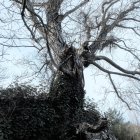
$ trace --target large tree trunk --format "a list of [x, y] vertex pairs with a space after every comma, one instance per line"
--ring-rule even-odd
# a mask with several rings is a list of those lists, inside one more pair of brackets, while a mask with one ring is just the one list
[[54, 126], [53, 137], [63, 139], [67, 139], [75, 135], [76, 133], [75, 129], [76, 127], [76, 123], [80, 122], [80, 118], [79, 114], [82, 110], [83, 109], [84, 97], [84, 90], [80, 82], [77, 77], [72, 77], [66, 74], [59, 74], [55, 80], [51, 88], [51, 90], [49, 94], [49, 99], [51, 100], [52, 104], [52, 109], [53, 107], [55, 111], [58, 116], [54, 122], [58, 122], [57, 123], [55, 128]]
[[86, 135], [87, 132], [92, 133], [98, 133], [104, 129], [106, 128], [107, 121], [106, 120], [104, 121], [100, 120], [100, 115], [99, 117], [96, 113], [85, 111], [84, 108], [84, 97], [85, 93], [83, 83], [83, 71], [82, 67], [77, 66], [77, 64], [75, 61], [76, 51], [73, 47], [69, 47], [65, 52], [61, 58], [62, 64], [63, 62], [62, 68], [71, 70], [71, 73], [66, 73], [62, 71], [58, 71], [57, 75], [56, 76], [52, 82], [49, 95], [48, 97], [50, 101], [51, 101], [49, 106], [54, 109], [56, 117], [53, 121], [53, 125], [52, 130], [51, 139], [68, 140], [86, 140], [87, 134]]

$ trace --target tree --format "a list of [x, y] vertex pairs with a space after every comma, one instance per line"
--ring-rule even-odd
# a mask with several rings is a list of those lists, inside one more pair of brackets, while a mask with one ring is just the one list
[[114, 110], [110, 109], [106, 112], [106, 114], [108, 119], [109, 119], [111, 126], [110, 130], [111, 130], [114, 135], [115, 135], [118, 140], [129, 140], [133, 139], [135, 140], [139, 139], [139, 125], [136, 125], [129, 122], [125, 122], [123, 116], [120, 112], [115, 109]]
[[[73, 1], [74, 7], [70, 1], [60, 0], [47, 0], [42, 2], [38, 1], [24, 0], [13, 0], [12, 7], [14, 3], [19, 9], [18, 11], [21, 16], [23, 22], [30, 34], [31, 38], [35, 43], [34, 47], [37, 49], [40, 54], [44, 54], [45, 58], [44, 62], [42, 66], [39, 71], [42, 71], [43, 68], [47, 67], [52, 80], [50, 84], [50, 90], [48, 97], [51, 101], [55, 103], [55, 111], [59, 110], [58, 115], [66, 121], [59, 121], [57, 126], [66, 126], [57, 137], [60, 138], [60, 135], [64, 134], [65, 130], [72, 127], [74, 129], [75, 120], [79, 119], [78, 125], [82, 132], [98, 132], [102, 130], [106, 127], [106, 121], [100, 121], [98, 127], [95, 126], [86, 122], [82, 122], [78, 116], [77, 112], [79, 112], [79, 110], [83, 110], [84, 96], [85, 95], [84, 88], [84, 79], [83, 70], [91, 64], [96, 67], [103, 72], [106, 73], [118, 98], [130, 109], [132, 108], [127, 101], [121, 96], [116, 85], [115, 84], [112, 76], [116, 75], [139, 81], [140, 81], [139, 77], [140, 73], [136, 66], [132, 70], [126, 69], [120, 65], [116, 63], [110, 58], [103, 55], [99, 55], [100, 53], [102, 54], [105, 50], [109, 48], [111, 52], [112, 48], [120, 49], [131, 54], [132, 56], [131, 58], [136, 60], [139, 64], [139, 58], [136, 52], [138, 50], [129, 45], [121, 36], [116, 33], [119, 29], [123, 31], [129, 30], [133, 33], [139, 37], [139, 25], [140, 21], [139, 16], [140, 4], [139, 0], [132, 0], [125, 2], [122, 0], [110, 0], [100, 1], [97, 5], [91, 0], [86, 0], [75, 2]], [[100, 65], [100, 61], [104, 61], [114, 69], [109, 70], [104, 67]], [[69, 28], [73, 28], [69, 24], [69, 22], [73, 23], [76, 28], [71, 31]], [[14, 9], [8, 11], [13, 13], [13, 15], [16, 14]], [[2, 45], [6, 46], [5, 44]]]
[[4, 60], [5, 51], [3, 47], [2, 47], [0, 51], [0, 64], [1, 62], [0, 67], [0, 82], [5, 81], [3, 80], [7, 78], [5, 72], [5, 70], [6, 68], [2, 66], [2, 63]]

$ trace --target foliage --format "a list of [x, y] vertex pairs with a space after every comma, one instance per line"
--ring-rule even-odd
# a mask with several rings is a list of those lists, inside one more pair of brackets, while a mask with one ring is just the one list
[[[36, 138], [39, 136], [43, 137], [46, 133], [47, 132], [46, 125], [51, 125], [52, 116], [51, 115], [49, 116], [48, 114], [53, 114], [53, 109], [51, 113], [50, 110], [48, 112], [48, 101], [43, 95], [42, 99], [41, 96], [36, 96], [37, 92], [38, 91], [34, 88], [30, 86], [18, 86], [16, 87], [11, 87], [6, 89], [2, 89], [0, 92], [0, 138], [3, 140], [7, 139], [5, 140], [20, 139], [30, 139]], [[46, 118], [47, 115], [47, 119]]]
[[[0, 90], [0, 140], [37, 140], [56, 139], [57, 135], [62, 131], [66, 132], [63, 134], [71, 135], [72, 138], [76, 137], [75, 130], [75, 128], [78, 122], [87, 122], [95, 125], [98, 121], [100, 118], [100, 114], [96, 109], [96, 105], [92, 102], [88, 100], [84, 106], [85, 110], [79, 108], [76, 113], [69, 114], [69, 109], [74, 109], [68, 107], [68, 104], [63, 105], [63, 101], [67, 102], [69, 96], [64, 96], [60, 97], [62, 95], [58, 95], [58, 97], [54, 96], [53, 100], [48, 97], [48, 94], [44, 93], [38, 92], [36, 88], [30, 86], [20, 85], [22, 86], [16, 85], [18, 86], [12, 86], [8, 88]], [[54, 91], [52, 88], [51, 92], [53, 97], [53, 92], [57, 92], [59, 88], [63, 86], [64, 82], [64, 76], [63, 79], [63, 84], [62, 82], [60, 87], [55, 85]], [[61, 94], [68, 94], [65, 92], [72, 88], [66, 88], [66, 90], [61, 91]], [[69, 115], [74, 115], [70, 120]], [[61, 137], [65, 137], [62, 134]], [[61, 100], [60, 102], [59, 98], [59, 96]], [[65, 126], [68, 125], [68, 127]], [[63, 98], [66, 97], [68, 98]], [[74, 106], [74, 101], [73, 104]]]
[[[93, 99], [87, 98], [86, 98], [85, 102], [84, 107], [87, 113], [88, 111], [89, 113], [90, 114], [88, 118], [85, 118], [91, 120], [95, 119], [95, 122], [97, 122], [100, 118], [101, 115], [99, 111], [98, 112], [98, 107], [96, 103], [95, 103]], [[94, 114], [94, 118], [93, 116]]]

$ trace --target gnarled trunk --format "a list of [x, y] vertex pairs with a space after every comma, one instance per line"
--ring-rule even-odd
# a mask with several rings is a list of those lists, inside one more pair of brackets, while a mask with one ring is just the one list
[[77, 53], [74, 51], [76, 50], [71, 47], [72, 48], [68, 48], [61, 58], [62, 63], [63, 63], [60, 69], [62, 68], [71, 70], [71, 74], [59, 71], [58, 72], [56, 76], [52, 82], [50, 90], [49, 97], [48, 97], [52, 104], [51, 108], [54, 108], [55, 111], [58, 116], [54, 122], [55, 122], [57, 127], [54, 127], [53, 133], [52, 136], [59, 139], [69, 139], [72, 137], [76, 139], [76, 124], [79, 123], [81, 118], [80, 117], [79, 113], [82, 113], [84, 101], [84, 96], [85, 94], [83, 84], [83, 79], [81, 78], [81, 74], [79, 74], [80, 70], [77, 69], [77, 66], [75, 66], [74, 53]]

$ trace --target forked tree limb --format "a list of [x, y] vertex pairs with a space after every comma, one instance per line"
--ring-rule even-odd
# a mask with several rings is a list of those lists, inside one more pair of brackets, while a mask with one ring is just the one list
[[105, 60], [107, 62], [120, 71], [124, 73], [132, 75], [137, 75], [135, 74], [140, 75], [140, 72], [138, 71], [130, 71], [123, 68], [117, 64], [107, 57], [103, 56], [95, 56], [95, 60]]
[[111, 76], [111, 74], [108, 74], [109, 78], [110, 81], [117, 96], [122, 102], [126, 104], [126, 106], [130, 109], [128, 110], [132, 110], [132, 109], [129, 105], [127, 101], [126, 101], [120, 96], [116, 86], [115, 85], [115, 84]]
[[[93, 53], [94, 53], [99, 50], [102, 50], [102, 40], [106, 39], [108, 35], [112, 30], [113, 32], [113, 29], [117, 27], [119, 28], [130, 29], [136, 34], [139, 36], [140, 36], [140, 33], [133, 27], [128, 27], [121, 23], [128, 19], [132, 20], [136, 22], [138, 22], [140, 21], [136, 19], [132, 17], [132, 19], [129, 15], [133, 12], [138, 9], [140, 9], [140, 4], [139, 6], [140, 2], [139, 1], [135, 1], [131, 3], [128, 7], [116, 14], [117, 13], [112, 13], [112, 15], [109, 11], [109, 9], [116, 3], [120, 1], [118, 0], [108, 0], [110, 1], [105, 1], [102, 5], [102, 15], [103, 13], [101, 20], [97, 23], [101, 24], [98, 26], [100, 26], [100, 30], [98, 30], [98, 36], [97, 36], [95, 41], [90, 45], [91, 51]], [[115, 14], [115, 18], [114, 16], [113, 14]], [[112, 21], [109, 20], [112, 19]]]
[[127, 47], [127, 46], [123, 40], [119, 40], [122, 41], [125, 46], [126, 47], [123, 47], [120, 45], [116, 43], [113, 44], [115, 45], [119, 48], [128, 52], [133, 56], [139, 61], [140, 61], [140, 58], [136, 55], [132, 49]]
[[63, 17], [64, 18], [71, 14], [83, 6], [89, 2], [89, 0], [85, 0], [78, 5], [64, 14]]
[[132, 109], [127, 102], [128, 101], [126, 101], [120, 96], [116, 86], [115, 85], [115, 84], [111, 76], [111, 74], [119, 75], [127, 77], [140, 81], [140, 79], [131, 75], [124, 74], [110, 71], [103, 68], [95, 62], [91, 63], [94, 65], [102, 71], [108, 74], [109, 78], [110, 81], [117, 96], [122, 102], [126, 104], [126, 106], [130, 109], [128, 110], [132, 110]]
[[92, 64], [98, 68], [102, 71], [108, 74], [111, 74], [125, 77], [131, 78], [135, 80], [140, 81], [140, 78], [135, 77], [135, 76], [122, 73], [111, 71], [104, 68], [95, 62], [92, 62], [94, 63], [90, 63]]

